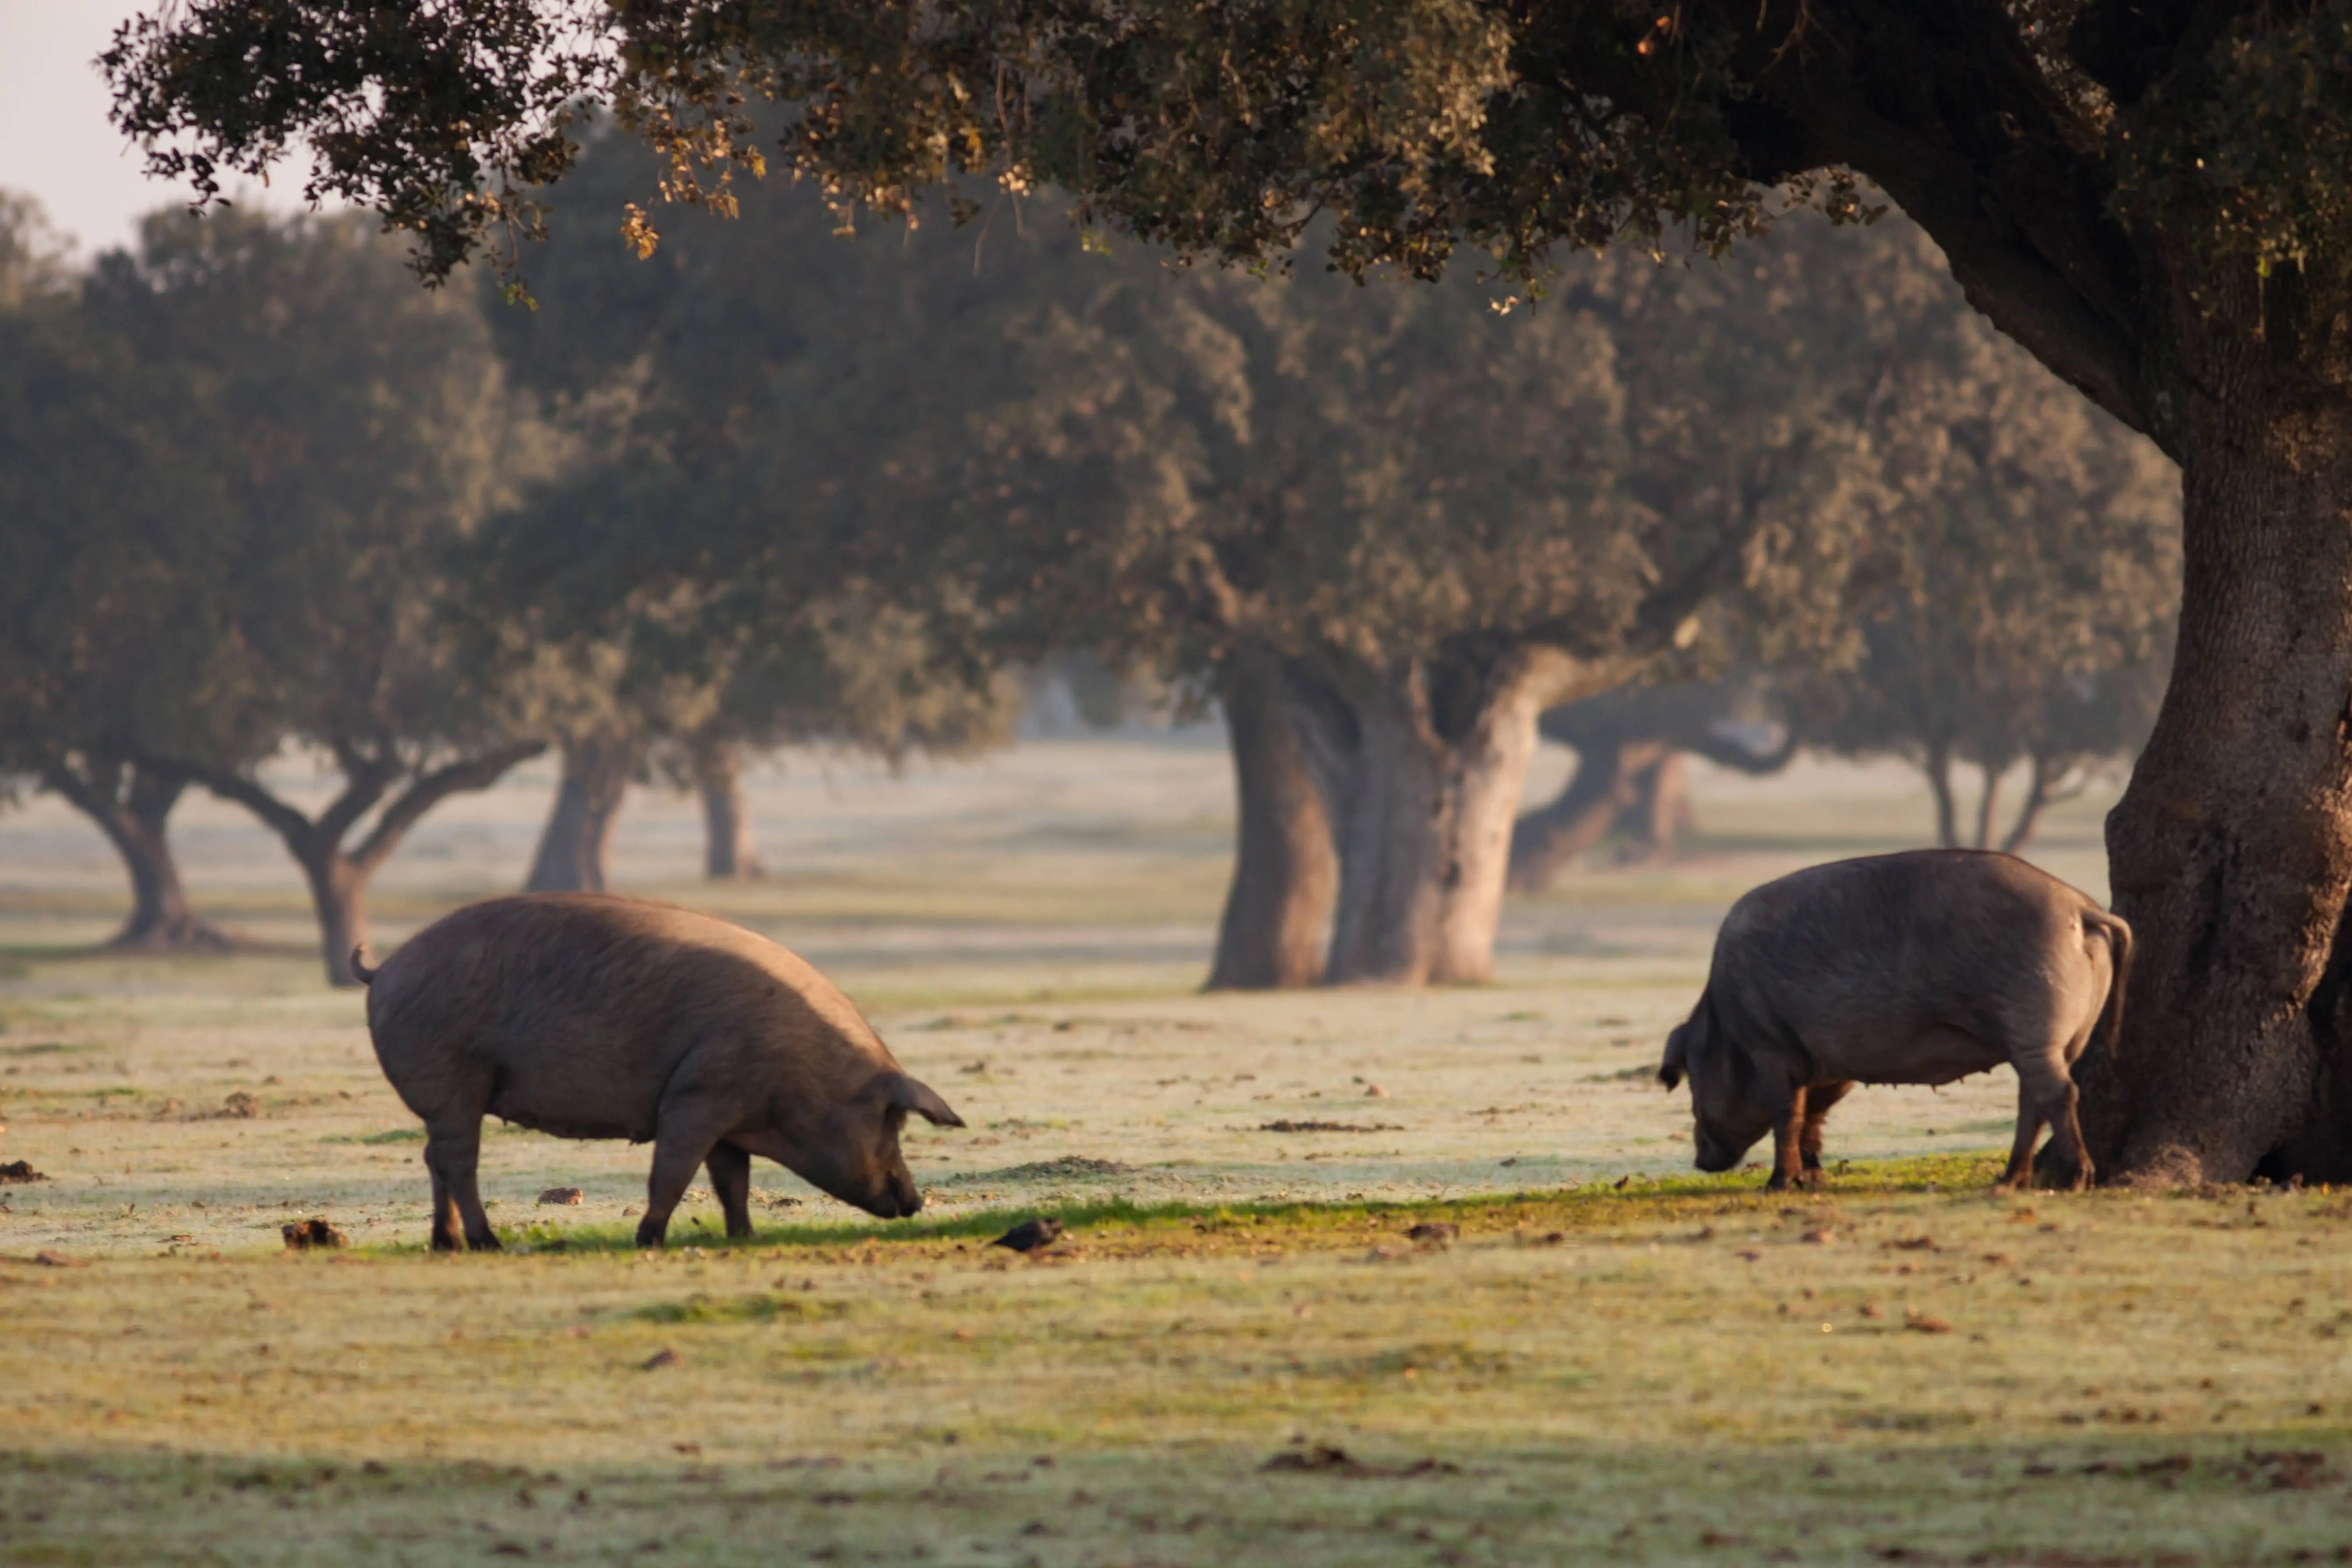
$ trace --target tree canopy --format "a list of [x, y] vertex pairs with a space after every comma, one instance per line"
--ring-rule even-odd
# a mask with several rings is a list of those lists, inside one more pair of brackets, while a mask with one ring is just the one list
[[[425, 10], [383, 0], [201, 0], [125, 26], [107, 57], [124, 131], [152, 142], [153, 167], [214, 192], [224, 174], [266, 171], [300, 133], [318, 156], [309, 193], [358, 200], [418, 237], [420, 265], [440, 276], [502, 233], [537, 228], [542, 189], [573, 165], [583, 101], [604, 102], [667, 157], [661, 198], [730, 204], [731, 176], [776, 165], [819, 182], [848, 220], [862, 207], [905, 213], [923, 190], [976, 174], [1014, 193], [1051, 184], [1076, 196], [1076, 216], [1181, 248], [1265, 261], [1297, 247], [1314, 214], [1330, 215], [1329, 254], [1351, 274], [1386, 261], [1430, 276], [1465, 245], [1531, 276], [1559, 249], [1689, 234], [1714, 249], [1770, 225], [1783, 190], [1843, 217], [1864, 213], [1872, 180], [1934, 234], [1979, 308], [2114, 414], [2166, 442], [2173, 418], [2153, 395], [2134, 308], [2149, 266], [2127, 231], [2157, 226], [2186, 245], [2340, 291], [2352, 158], [2352, 15], [2332, 4], [2141, 5], [2127, 0], [1983, 0], [1927, 8], [1865, 0], [1711, 0], [1666, 8], [1599, 0], [1497, 9], [1461, 0], [1322, 0], [1276, 6], [1213, 0], [1148, 5], [834, 0], [748, 6], [722, 0], [615, 8], [584, 0], [474, 0]], [[631, 225], [650, 244], [654, 219], [638, 208]]]

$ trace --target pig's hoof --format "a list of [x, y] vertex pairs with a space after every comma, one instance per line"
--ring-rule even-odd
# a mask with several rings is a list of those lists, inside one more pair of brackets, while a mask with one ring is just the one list
[[478, 1251], [497, 1252], [502, 1250], [502, 1246], [495, 1234], [487, 1234], [479, 1237], [468, 1237], [466, 1241], [468, 1250]]
[[1769, 1192], [1780, 1192], [1787, 1190], [1790, 1184], [1786, 1173], [1776, 1170], [1768, 1180], [1765, 1190]]
[[636, 1233], [635, 1245], [640, 1248], [660, 1249], [665, 1246], [666, 1227], [655, 1228], [642, 1224]]

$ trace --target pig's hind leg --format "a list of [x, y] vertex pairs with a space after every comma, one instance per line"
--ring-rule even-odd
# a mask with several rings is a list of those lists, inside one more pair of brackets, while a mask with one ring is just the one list
[[2032, 1145], [2043, 1122], [2052, 1128], [2051, 1163], [2060, 1189], [2081, 1190], [2090, 1185], [2095, 1170], [2078, 1122], [2079, 1094], [2069, 1068], [2079, 1053], [2092, 1026], [2075, 1020], [2081, 1009], [2068, 1005], [2069, 998], [2053, 993], [2044, 1016], [2013, 1019], [2010, 1058], [2020, 1081], [2019, 1123], [2009, 1165], [2000, 1184], [2030, 1184]]
[[749, 1211], [751, 1154], [733, 1143], [722, 1141], [712, 1147], [705, 1162], [714, 1192], [723, 1209], [727, 1237], [736, 1239], [750, 1238], [754, 1233]]
[[1804, 1120], [1800, 1143], [1802, 1171], [1809, 1184], [1820, 1182], [1822, 1172], [1823, 1124], [1830, 1110], [1854, 1088], [1852, 1080], [1811, 1086], [1807, 1092]]
[[2035, 1143], [2046, 1119], [2038, 1108], [2035, 1097], [2021, 1084], [2017, 1128], [2009, 1163], [1996, 1184], [1996, 1191], [2030, 1189], [2032, 1183], [2031, 1162]]
[[481, 1130], [481, 1112], [428, 1121], [425, 1159], [432, 1176], [434, 1213], [431, 1245], [434, 1250], [457, 1250], [457, 1241], [450, 1224], [453, 1208], [462, 1221], [465, 1244], [471, 1250], [500, 1250], [500, 1245], [489, 1223], [478, 1191], [478, 1173]]

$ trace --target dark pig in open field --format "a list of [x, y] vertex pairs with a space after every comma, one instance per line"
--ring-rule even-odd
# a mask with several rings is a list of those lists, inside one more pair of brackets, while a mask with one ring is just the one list
[[915, 1214], [922, 1204], [898, 1144], [909, 1111], [942, 1126], [964, 1124], [935, 1091], [908, 1076], [851, 1002], [805, 962], [776, 943], [710, 916], [648, 901], [593, 893], [499, 897], [459, 910], [416, 934], [375, 971], [357, 971], [369, 986], [368, 1020], [380, 1066], [403, 1101], [426, 1123], [435, 1250], [455, 1250], [457, 1217], [469, 1248], [498, 1248], [476, 1183], [484, 1115], [560, 1136], [655, 1143], [647, 1204], [636, 1244], [656, 1247], [698, 1166], [706, 1165], [732, 1238], [752, 1234], [748, 1205], [751, 1156], [772, 1159], [831, 1194], [887, 1219]]
[[2013, 856], [1939, 849], [1853, 858], [1810, 868], [1752, 889], [1734, 905], [1718, 932], [1707, 983], [1688, 1020], [1669, 1034], [1658, 1078], [1671, 1090], [1688, 1074], [1693, 1092], [1697, 1167], [1713, 1173], [1731, 1169], [1768, 1131], [1776, 1134], [1772, 1190], [1819, 1181], [1822, 1118], [1856, 1082], [1938, 1085], [2009, 1062], [2021, 1080], [2017, 1132], [2002, 1186], [2028, 1184], [2033, 1146], [2045, 1122], [2074, 1187], [2087, 1186], [2094, 1171], [2080, 1131], [2071, 1068], [2096, 1031], [2114, 1048], [2133, 951], [2130, 927], [2078, 890]]

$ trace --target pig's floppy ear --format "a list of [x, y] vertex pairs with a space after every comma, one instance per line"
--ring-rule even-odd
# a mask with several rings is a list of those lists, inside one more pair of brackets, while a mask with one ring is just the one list
[[892, 1074], [887, 1080], [887, 1091], [889, 1104], [898, 1110], [920, 1115], [936, 1126], [965, 1127], [963, 1120], [929, 1087], [906, 1074]]
[[1685, 1024], [1675, 1028], [1668, 1036], [1661, 1065], [1656, 1075], [1659, 1081], [1670, 1092], [1679, 1086], [1685, 1075], [1687, 1064], [1687, 1033], [1689, 1026]]

